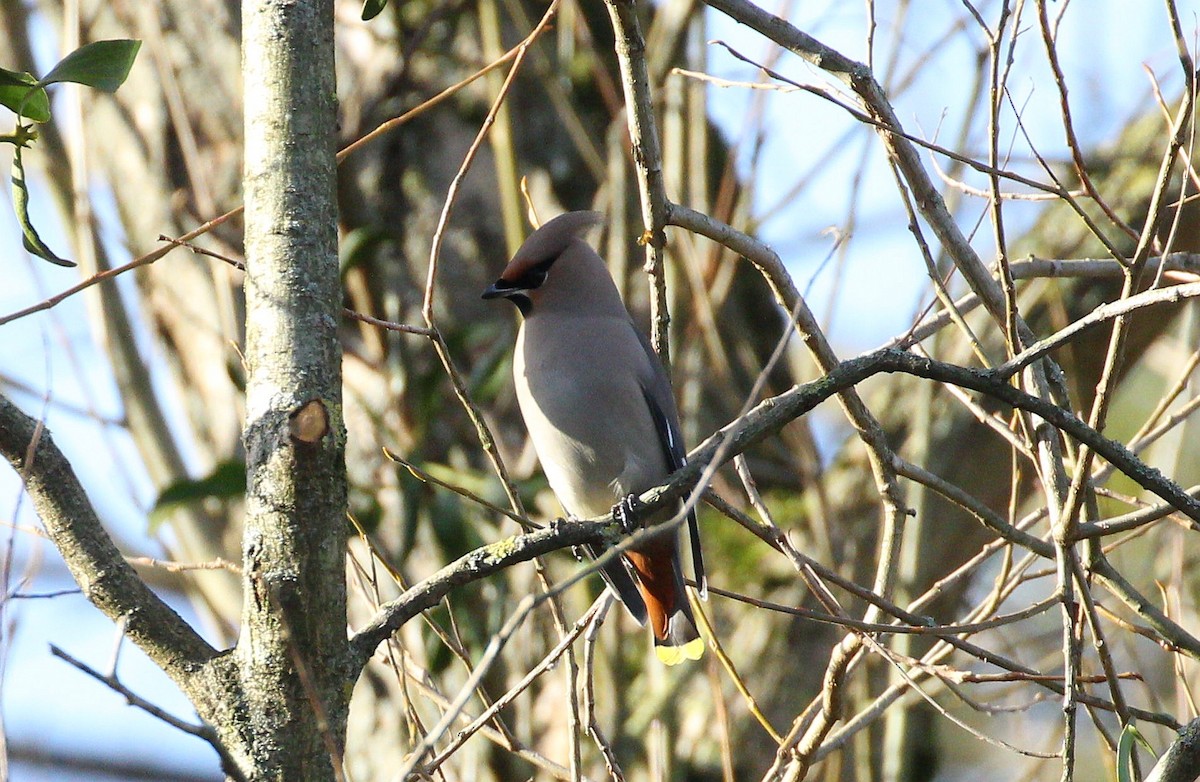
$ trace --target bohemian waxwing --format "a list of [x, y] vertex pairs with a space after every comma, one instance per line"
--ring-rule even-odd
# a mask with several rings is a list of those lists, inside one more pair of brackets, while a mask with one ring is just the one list
[[[676, 406], [668, 379], [659, 360], [633, 322], [602, 259], [580, 236], [604, 219], [596, 212], [571, 212], [558, 216], [530, 234], [494, 284], [483, 293], [484, 299], [509, 298], [523, 314], [512, 364], [519, 406], [539, 460], [555, 494], [569, 514], [583, 519], [616, 512], [625, 499], [654, 487], [685, 462]], [[676, 532], [663, 530], [607, 565], [602, 572], [604, 579], [640, 625], [650, 620], [657, 657], [668, 665], [699, 658], [704, 650], [685, 592]], [[703, 568], [694, 513], [688, 519], [697, 582], [703, 586]], [[650, 525], [672, 518], [673, 509], [652, 518]]]

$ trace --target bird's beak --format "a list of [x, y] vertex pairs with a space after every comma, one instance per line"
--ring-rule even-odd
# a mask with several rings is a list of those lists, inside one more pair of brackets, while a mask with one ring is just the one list
[[508, 297], [516, 293], [522, 292], [520, 288], [506, 281], [501, 278], [484, 290], [481, 297], [486, 300], [491, 299]]
[[506, 291], [499, 287], [500, 285], [500, 280], [485, 289], [482, 294], [482, 298], [486, 300], [502, 297], [506, 295]]
[[482, 298], [486, 299], [506, 298], [515, 305], [523, 316], [527, 316], [532, 309], [532, 305], [527, 288], [501, 278], [483, 291]]

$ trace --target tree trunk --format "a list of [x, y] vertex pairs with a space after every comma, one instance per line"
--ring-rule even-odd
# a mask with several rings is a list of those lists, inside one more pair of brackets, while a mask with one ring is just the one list
[[252, 759], [251, 779], [316, 781], [339, 779], [348, 711], [345, 568], [346, 523], [345, 432], [341, 417], [340, 285], [338, 276], [335, 142], [336, 122], [332, 1], [296, 3], [279, 0], [256, 0], [243, 6], [243, 70], [245, 99], [246, 303], [247, 419], [244, 438], [248, 473], [243, 553], [244, 595], [241, 636], [235, 653], [245, 697], [245, 718], [222, 730], [236, 730]]

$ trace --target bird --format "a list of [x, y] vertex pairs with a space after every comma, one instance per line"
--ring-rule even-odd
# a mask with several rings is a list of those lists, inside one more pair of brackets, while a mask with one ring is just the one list
[[[512, 364], [519, 407], [538, 459], [555, 495], [570, 516], [589, 519], [610, 513], [624, 522], [640, 493], [660, 484], [686, 461], [674, 394], [662, 363], [630, 315], [602, 258], [582, 236], [605, 219], [595, 211], [577, 211], [560, 214], [532, 232], [513, 256], [497, 280], [483, 292], [483, 299], [509, 299], [522, 314]], [[669, 527], [647, 537], [600, 570], [610, 589], [640, 625], [650, 623], [657, 658], [669, 666], [700, 658], [705, 648], [685, 592], [677, 527]], [[687, 517], [693, 567], [702, 597], [706, 592], [697, 521], [693, 510]], [[649, 527], [672, 518], [677, 509], [668, 508], [647, 521]], [[603, 547], [588, 547], [593, 558], [603, 554]]]

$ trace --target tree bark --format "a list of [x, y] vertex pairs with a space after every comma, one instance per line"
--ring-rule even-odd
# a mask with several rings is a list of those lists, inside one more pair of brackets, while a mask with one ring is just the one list
[[248, 483], [243, 543], [244, 597], [241, 635], [236, 652], [247, 710], [238, 728], [253, 757], [253, 779], [324, 781], [339, 778], [348, 710], [345, 571], [345, 433], [341, 418], [341, 352], [337, 330], [341, 302], [337, 255], [335, 163], [336, 114], [332, 0], [304, 3], [261, 0], [243, 6], [243, 72], [245, 99], [246, 302], [247, 420], [244, 434]]

